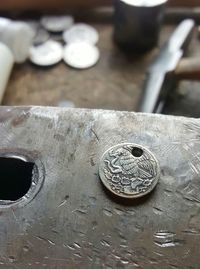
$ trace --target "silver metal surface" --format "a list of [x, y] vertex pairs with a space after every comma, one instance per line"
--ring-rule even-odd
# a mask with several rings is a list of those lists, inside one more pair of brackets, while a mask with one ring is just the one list
[[128, 198], [137, 198], [142, 197], [149, 193], [154, 189], [158, 182], [160, 175], [160, 170], [158, 162], [152, 153], [147, 149], [139, 145], [127, 143], [117, 145], [107, 150], [102, 157], [100, 164], [99, 170], [99, 174], [102, 181], [105, 186], [113, 193], [121, 197]]
[[33, 41], [33, 45], [40, 45], [44, 43], [50, 38], [50, 34], [44, 29], [42, 28], [38, 28], [34, 37]]
[[119, 46], [125, 50], [126, 53], [128, 50], [132, 52], [139, 52], [143, 53], [157, 46], [159, 38], [160, 30], [162, 24], [165, 7], [167, 0], [135, 0], [137, 1], [129, 0], [115, 0], [114, 3], [115, 10], [114, 15], [114, 39]]
[[74, 102], [73, 102], [69, 100], [63, 100], [59, 102], [57, 106], [60, 107], [71, 108], [75, 108], [75, 106]]
[[99, 35], [96, 29], [93, 27], [87, 24], [83, 23], [78, 23], [74, 25], [68, 30], [63, 33], [63, 38], [66, 43], [83, 42], [87, 42], [87, 43], [95, 45], [98, 41], [99, 39]]
[[177, 28], [172, 35], [169, 40], [161, 49], [159, 54], [148, 70], [144, 87], [143, 91], [144, 91], [139, 109], [140, 112], [153, 113], [159, 113], [161, 112], [168, 94], [171, 90], [175, 90], [176, 80], [174, 72], [180, 60], [183, 56], [189, 44], [195, 25], [193, 20], [188, 19], [183, 21]]
[[[5, 151], [23, 156], [30, 156], [32, 160], [39, 160], [45, 168], [45, 175], [43, 185], [37, 195], [25, 205], [11, 206], [7, 209], [0, 207], [0, 269], [39, 269], [43, 268], [54, 269], [96, 268], [145, 269], [196, 269], [200, 268], [199, 250], [200, 246], [200, 154], [200, 120], [187, 118], [113, 111], [35, 107], [14, 108], [10, 107], [0, 107], [0, 152]], [[140, 199], [132, 200], [121, 199], [111, 193], [104, 188], [98, 175], [99, 162], [104, 152], [111, 147], [126, 142], [142, 145], [153, 153], [159, 161], [161, 169], [161, 176], [158, 185], [151, 194]]]
[[168, 1], [166, 0], [134, 0], [134, 2], [131, 0], [121, 0], [125, 3], [129, 5], [132, 5], [140, 7], [150, 7], [164, 4]]
[[74, 68], [79, 69], [86, 69], [91, 67], [95, 65], [98, 61], [100, 57], [100, 55], [99, 51], [97, 47], [87, 43], [83, 42], [73, 42], [75, 43], [71, 43], [65, 46], [63, 56], [65, 63]]
[[43, 27], [47, 30], [51, 32], [58, 33], [58, 32], [62, 32], [68, 29], [72, 26], [74, 22], [74, 18], [72, 16], [66, 15], [64, 16], [46, 16], [42, 17], [40, 22]]
[[29, 58], [31, 62], [39, 66], [44, 66], [42, 67], [49, 66], [56, 64], [62, 60], [63, 56], [63, 48], [61, 44], [57, 42], [52, 40], [49, 40], [44, 43], [40, 45], [36, 46], [32, 46], [30, 49], [30, 54]]

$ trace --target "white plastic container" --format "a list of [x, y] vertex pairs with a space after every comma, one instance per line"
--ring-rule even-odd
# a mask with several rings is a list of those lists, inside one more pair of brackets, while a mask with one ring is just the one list
[[5, 44], [1, 43], [0, 44], [0, 104], [1, 104], [6, 87], [14, 64], [14, 59], [13, 55], [11, 51]]
[[12, 21], [8, 19], [4, 18], [0, 18], [0, 42], [1, 42], [8, 46], [12, 52], [14, 56], [14, 59], [16, 63], [20, 63], [24, 62], [27, 58], [29, 54], [29, 50], [31, 45], [32, 45], [33, 39], [35, 34], [32, 28], [27, 24], [23, 22], [16, 21]]

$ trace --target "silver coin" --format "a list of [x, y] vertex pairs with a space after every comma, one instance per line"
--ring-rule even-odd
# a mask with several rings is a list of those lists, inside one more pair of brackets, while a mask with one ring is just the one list
[[113, 147], [107, 150], [102, 157], [99, 168], [99, 174], [102, 181], [106, 188], [110, 190], [113, 193], [121, 197], [128, 198], [136, 198], [141, 197], [149, 193], [154, 189], [158, 182], [160, 175], [160, 169], [159, 164], [157, 160], [153, 154], [147, 149], [142, 146], [135, 144], [128, 143], [126, 144], [120, 144]]
[[38, 46], [32, 46], [30, 50], [30, 61], [35, 64], [41, 66], [50, 66], [55, 64], [61, 61], [63, 57], [63, 48], [61, 44], [57, 42], [52, 40], [48, 40], [48, 41]]
[[45, 16], [41, 18], [40, 22], [43, 27], [47, 30], [51, 32], [56, 32], [54, 33], [61, 32], [62, 32], [68, 29], [72, 26], [74, 22], [74, 18], [71, 16], [68, 15], [64, 16]]
[[33, 44], [35, 45], [39, 45], [47, 41], [50, 37], [49, 33], [44, 29], [43, 28], [39, 28], [36, 32], [36, 33], [33, 40]]
[[60, 101], [58, 104], [58, 107], [73, 108], [75, 108], [75, 104], [71, 101], [67, 100], [62, 100], [64, 101]]
[[96, 29], [93, 27], [89, 25], [83, 23], [80, 23], [73, 25], [71, 28], [63, 33], [63, 40], [67, 43], [69, 43], [81, 41], [86, 42], [91, 44], [95, 44], [97, 43], [99, 39], [99, 35]]
[[64, 58], [65, 63], [74, 68], [81, 69], [85, 69], [93, 66], [98, 62], [100, 55], [98, 48], [90, 44], [83, 42], [74, 42], [76, 43], [71, 43], [65, 46], [64, 51], [64, 55], [63, 60]]
[[39, 22], [35, 20], [27, 20], [23, 22], [27, 23], [29, 26], [30, 27], [31, 27], [35, 34], [36, 34], [39, 28]]

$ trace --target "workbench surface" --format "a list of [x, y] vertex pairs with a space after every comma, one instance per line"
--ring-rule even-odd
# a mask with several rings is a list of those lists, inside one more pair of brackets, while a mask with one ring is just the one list
[[[73, 102], [76, 107], [85, 108], [93, 108], [112, 109], [130, 111], [135, 111], [141, 94], [146, 69], [159, 50], [158, 48], [145, 55], [126, 55], [118, 49], [112, 40], [113, 27], [110, 22], [98, 23], [92, 25], [99, 31], [100, 37], [98, 45], [101, 55], [99, 62], [96, 66], [87, 70], [76, 70], [69, 67], [63, 62], [51, 68], [40, 68], [28, 62], [21, 65], [16, 65], [12, 73], [3, 101], [3, 105], [30, 105], [57, 106], [59, 102], [67, 100]], [[200, 98], [200, 84], [196, 82], [181, 82], [178, 92], [168, 103], [165, 113], [170, 114], [199, 117], [200, 113], [200, 108], [199, 104]], [[195, 33], [190, 49], [189, 56], [200, 56], [200, 42], [197, 37], [197, 33]], [[162, 28], [160, 45], [167, 40], [175, 25], [166, 25]]]

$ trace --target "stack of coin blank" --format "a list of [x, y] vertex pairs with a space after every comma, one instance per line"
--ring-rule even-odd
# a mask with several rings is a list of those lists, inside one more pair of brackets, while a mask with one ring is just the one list
[[[42, 27], [37, 28], [34, 40], [33, 45], [30, 50], [30, 58], [31, 62], [37, 65], [42, 66], [48, 66], [55, 65], [63, 59], [67, 65], [77, 69], [85, 69], [91, 67], [96, 64], [99, 59], [100, 54], [98, 48], [95, 46], [99, 39], [98, 32], [92, 26], [82, 23], [74, 24], [74, 20], [72, 16], [66, 16], [45, 16], [41, 18], [40, 23]], [[62, 38], [65, 44], [64, 48], [62, 44], [63, 43], [53, 40], [56, 33], [56, 40], [62, 35]], [[53, 33], [54, 37], [50, 38]]]
[[98, 32], [92, 27], [89, 25], [81, 23], [73, 25], [69, 30], [68, 30], [63, 33], [63, 38], [64, 40], [67, 44], [64, 49], [64, 61], [70, 66], [79, 69], [83, 69], [88, 68], [96, 64], [99, 59], [99, 49], [94, 45], [98, 42], [99, 38]]

